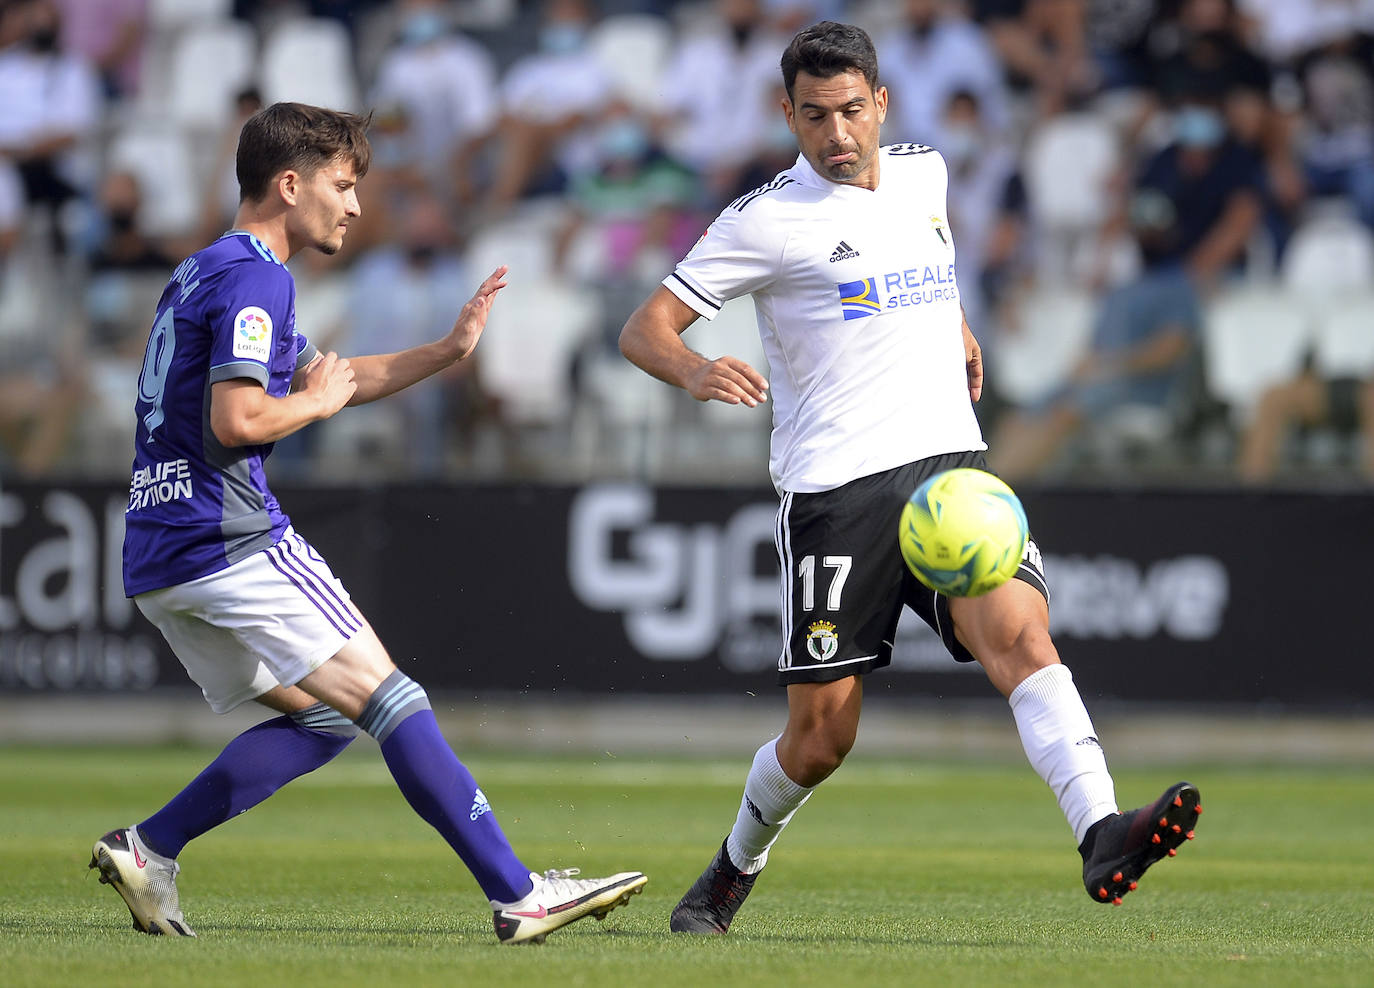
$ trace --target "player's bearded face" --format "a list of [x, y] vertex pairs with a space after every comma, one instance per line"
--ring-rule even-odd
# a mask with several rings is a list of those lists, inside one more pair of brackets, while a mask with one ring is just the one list
[[822, 78], [802, 72], [795, 78], [791, 99], [783, 102], [789, 125], [797, 137], [802, 154], [819, 174], [833, 182], [875, 188], [878, 180], [876, 156], [881, 125], [886, 115], [887, 95], [885, 87], [872, 90], [861, 73], [851, 70], [835, 76]]
[[356, 177], [351, 163], [336, 161], [321, 168], [309, 179], [303, 183], [303, 193], [298, 203], [304, 238], [310, 245], [323, 253], [332, 255], [341, 248], [348, 223], [361, 214], [356, 193]]

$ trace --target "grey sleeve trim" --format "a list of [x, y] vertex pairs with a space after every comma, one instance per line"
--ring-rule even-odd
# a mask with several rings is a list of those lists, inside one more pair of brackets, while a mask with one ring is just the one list
[[240, 378], [248, 378], [256, 381], [266, 389], [269, 379], [267, 368], [261, 364], [251, 361], [236, 361], [211, 367], [208, 378], [210, 384]]

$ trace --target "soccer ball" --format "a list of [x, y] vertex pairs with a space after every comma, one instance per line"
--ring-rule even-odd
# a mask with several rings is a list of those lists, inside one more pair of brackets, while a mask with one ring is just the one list
[[1022, 504], [1009, 486], [993, 474], [974, 468], [956, 468], [931, 476], [917, 488], [903, 508], [898, 533], [900, 552], [909, 569], [924, 586], [941, 593], [958, 597], [983, 595], [1003, 584], [1017, 572], [1028, 542], [1028, 525]]

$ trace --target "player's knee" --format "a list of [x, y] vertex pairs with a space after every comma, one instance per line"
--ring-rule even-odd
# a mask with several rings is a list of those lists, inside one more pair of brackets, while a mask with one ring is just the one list
[[385, 741], [404, 720], [414, 714], [432, 709], [424, 688], [397, 669], [389, 675], [370, 696], [356, 721], [358, 727], [380, 743]]
[[800, 785], [810, 787], [818, 784], [834, 772], [841, 764], [855, 743], [856, 732], [839, 729], [825, 730], [810, 731], [791, 745], [791, 756], [784, 768], [792, 779]]
[[1034, 620], [1010, 620], [996, 623], [986, 630], [979, 657], [1004, 662], [1023, 657], [1041, 656], [1054, 651], [1048, 630], [1042, 623]]
[[307, 729], [351, 739], [357, 736], [360, 731], [358, 725], [343, 714], [323, 703], [318, 703], [287, 715], [297, 725]]
[[1057, 663], [1059, 658], [1048, 631], [1042, 622], [1032, 620], [1021, 622], [1004, 622], [985, 629], [976, 647], [971, 650], [994, 686], [1005, 695], [1028, 676], [1043, 667]]

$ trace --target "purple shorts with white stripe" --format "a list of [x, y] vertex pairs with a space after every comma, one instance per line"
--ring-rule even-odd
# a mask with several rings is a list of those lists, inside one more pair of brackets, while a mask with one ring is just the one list
[[143, 613], [162, 633], [215, 712], [222, 713], [279, 685], [292, 685], [327, 661], [367, 625], [321, 555], [290, 527], [278, 543], [218, 572], [181, 584], [140, 594], [133, 599]]

